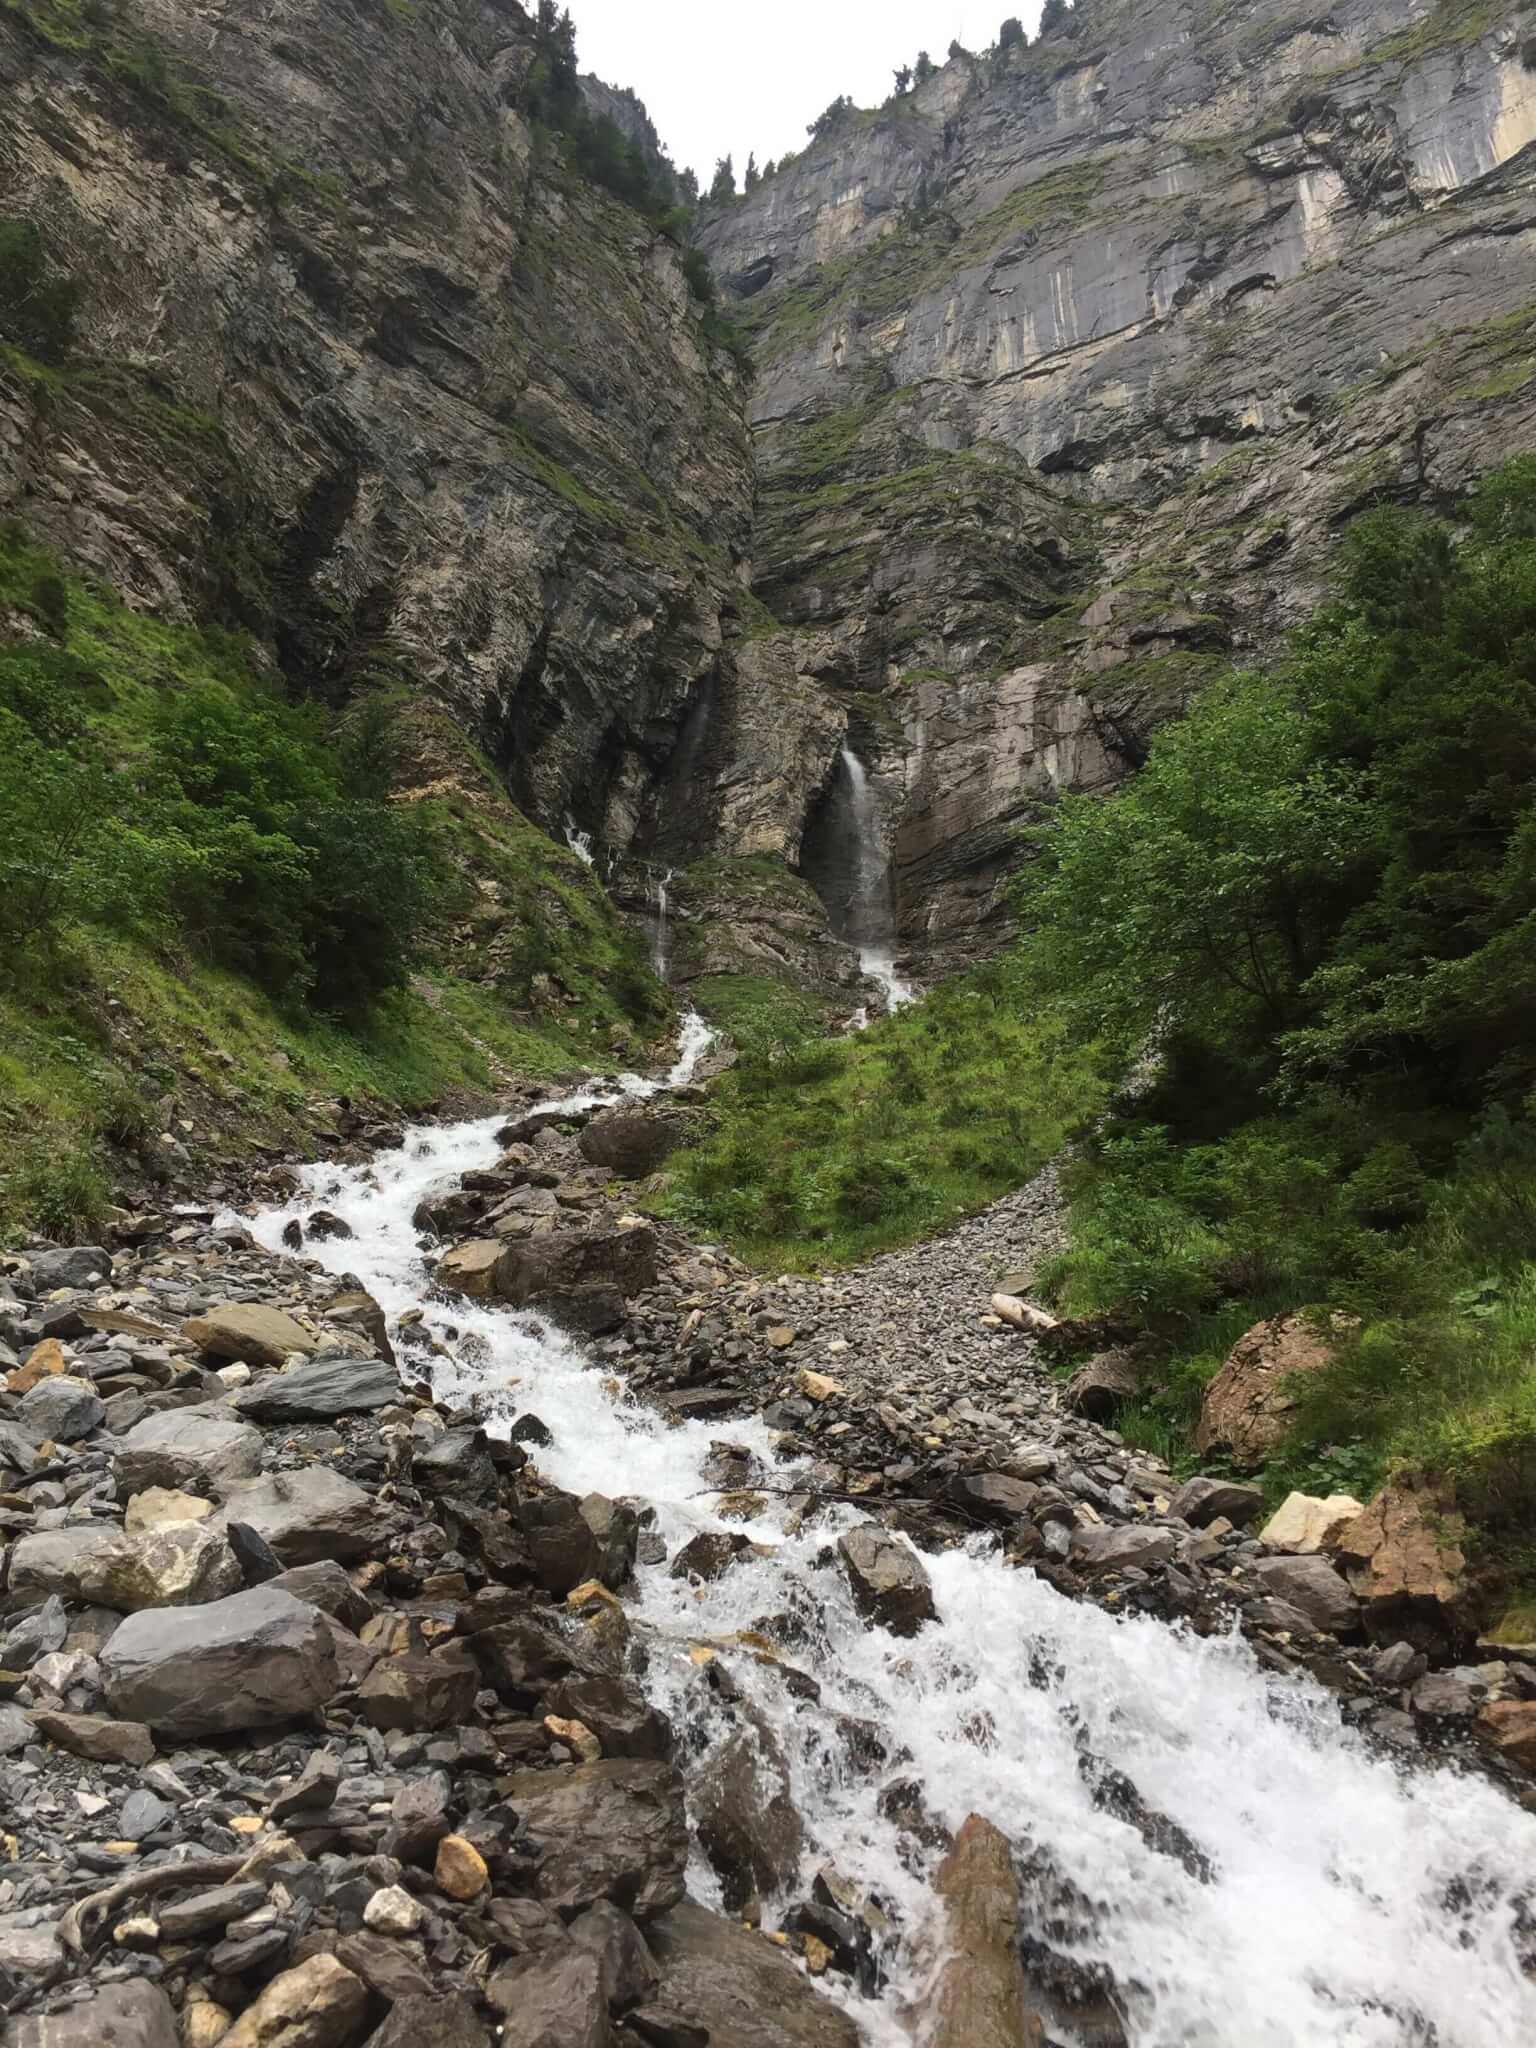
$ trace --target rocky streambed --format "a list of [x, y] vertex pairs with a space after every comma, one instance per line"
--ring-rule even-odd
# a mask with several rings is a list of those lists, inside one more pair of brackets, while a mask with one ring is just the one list
[[942, 1240], [825, 1284], [762, 1278], [631, 1213], [613, 1173], [648, 1171], [677, 1133], [635, 1082], [480, 1122], [416, 1130], [297, 1175], [249, 1222], [205, 1212], [125, 1220], [111, 1246], [23, 1249], [5, 1262], [0, 1399], [0, 1989], [14, 2046], [400, 2048], [428, 2027], [451, 2048], [820, 2048], [1082, 2044], [1484, 2048], [1536, 2023], [1535, 1830], [1521, 1758], [1536, 1708], [1536, 1666], [1456, 1640], [1454, 1622], [1392, 1601], [1364, 1561], [1260, 1541], [1252, 1488], [1170, 1475], [1064, 1404], [1032, 1338], [987, 1310], [991, 1291], [1056, 1224], [1048, 1177]]

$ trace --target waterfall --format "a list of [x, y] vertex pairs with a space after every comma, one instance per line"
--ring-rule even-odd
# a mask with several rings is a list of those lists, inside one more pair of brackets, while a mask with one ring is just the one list
[[571, 814], [567, 813], [564, 818], [563, 829], [565, 840], [569, 848], [587, 867], [592, 868], [596, 865], [591, 833], [580, 829]]
[[[808, 1839], [799, 1881], [765, 1905], [770, 1927], [826, 1864], [887, 1912], [883, 1989], [867, 1998], [829, 1974], [820, 1983], [855, 2013], [870, 2048], [913, 2048], [908, 2022], [943, 1922], [931, 1885], [938, 1852], [902, 1833], [887, 1793], [916, 1782], [933, 1818], [952, 1829], [973, 1809], [994, 1820], [1043, 1876], [1037, 1910], [1068, 1922], [1060, 1936], [1082, 1967], [1115, 1983], [1129, 2048], [1476, 2048], [1536, 2039], [1536, 1988], [1521, 1972], [1520, 1931], [1536, 1863], [1536, 1820], [1470, 1771], [1389, 1760], [1346, 1723], [1337, 1699], [1311, 1682], [1268, 1673], [1238, 1635], [1208, 1636], [1067, 1599], [984, 1537], [928, 1559], [938, 1616], [912, 1638], [896, 1638], [856, 1614], [830, 1545], [861, 1513], [836, 1502], [802, 1513], [818, 1482], [814, 1467], [779, 1462], [776, 1437], [758, 1418], [732, 1417], [728, 1432], [777, 1476], [745, 1520], [740, 1497], [720, 1517], [710, 1461], [722, 1423], [663, 1421], [544, 1321], [481, 1302], [435, 1300], [412, 1213], [426, 1191], [497, 1162], [499, 1116], [454, 1126], [412, 1128], [401, 1147], [359, 1166], [311, 1166], [295, 1201], [253, 1219], [257, 1239], [277, 1251], [285, 1223], [320, 1201], [346, 1219], [354, 1235], [305, 1248], [325, 1268], [355, 1273], [392, 1318], [423, 1316], [439, 1400], [478, 1404], [494, 1432], [531, 1409], [553, 1433], [538, 1468], [568, 1491], [626, 1493], [652, 1504], [668, 1558], [701, 1528], [748, 1536], [754, 1551], [704, 1586], [672, 1578], [665, 1562], [640, 1569], [632, 1606], [649, 1696], [700, 1744], [720, 1741], [726, 1724], [698, 1674], [698, 1645], [712, 1646], [782, 1746]], [[1191, 1869], [1096, 1796], [1081, 1766], [1085, 1750], [1121, 1773], [1197, 1844], [1204, 1862]], [[809, 1683], [788, 1684], [775, 1657], [741, 1654], [766, 1613], [804, 1618], [790, 1661]], [[710, 1034], [692, 1018], [672, 1081], [688, 1079]], [[634, 1077], [565, 1100], [570, 1108], [659, 1086]], [[839, 1730], [876, 1724], [876, 1754], [858, 1756]], [[707, 1903], [719, 1897], [709, 1867], [696, 1858], [689, 1885]]]
[[894, 959], [896, 932], [891, 878], [878, 801], [862, 760], [846, 743], [840, 750], [840, 765], [848, 781], [850, 818], [853, 840], [853, 867], [842, 935], [856, 946], [862, 971], [882, 988], [887, 1009], [894, 1010], [913, 1000], [913, 988], [897, 974]]
[[668, 954], [669, 886], [676, 872], [670, 868], [651, 884], [651, 899], [655, 906], [655, 918], [652, 953], [652, 964], [655, 975], [664, 983], [668, 980], [669, 958]]

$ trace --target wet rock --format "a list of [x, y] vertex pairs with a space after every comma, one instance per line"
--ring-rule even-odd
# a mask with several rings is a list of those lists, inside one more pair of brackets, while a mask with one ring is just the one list
[[598, 1113], [585, 1127], [577, 1140], [580, 1153], [591, 1163], [609, 1170], [625, 1180], [638, 1180], [656, 1171], [687, 1139], [688, 1129], [684, 1119], [664, 1110], [634, 1106], [621, 1106]]
[[753, 1898], [765, 1898], [790, 1886], [797, 1875], [804, 1844], [803, 1826], [791, 1795], [788, 1770], [782, 1749], [767, 1724], [754, 1715], [751, 1725], [738, 1731], [689, 1775], [699, 1843], [721, 1880], [723, 1902], [729, 1912], [741, 1914]]
[[573, 1941], [599, 1958], [606, 2004], [614, 2011], [624, 2011], [642, 2002], [655, 1990], [660, 1974], [641, 1930], [630, 1916], [603, 1900], [572, 1921], [569, 1932]]
[[537, 1582], [547, 1591], [561, 1598], [589, 1579], [615, 1589], [632, 1573], [639, 1526], [634, 1511], [595, 1493], [578, 1500], [575, 1496], [553, 1490], [524, 1498], [519, 1503], [518, 1520], [529, 1549]]
[[1103, 1423], [1111, 1422], [1124, 1406], [1139, 1395], [1143, 1374], [1141, 1361], [1128, 1349], [1113, 1349], [1097, 1354], [1074, 1372], [1063, 1391], [1062, 1402], [1069, 1412]]
[[505, 1247], [499, 1239], [478, 1239], [455, 1247], [440, 1260], [435, 1269], [436, 1282], [444, 1289], [476, 1298], [490, 1298], [495, 1291], [496, 1273]]
[[1330, 1547], [1332, 1540], [1349, 1521], [1365, 1511], [1363, 1505], [1348, 1495], [1338, 1494], [1323, 1498], [1292, 1491], [1260, 1531], [1260, 1540], [1272, 1549], [1293, 1554], [1314, 1554]]
[[345, 1562], [361, 1557], [388, 1540], [392, 1519], [368, 1492], [340, 1474], [318, 1465], [294, 1471], [274, 1472], [241, 1485], [230, 1492], [225, 1504], [228, 1518], [255, 1529], [286, 1567], [329, 1559]]
[[368, 1996], [363, 1983], [332, 1956], [319, 1954], [274, 1979], [225, 2035], [219, 2048], [350, 2048], [367, 2032]]
[[475, 1662], [457, 1646], [442, 1654], [408, 1654], [384, 1657], [374, 1665], [357, 1692], [359, 1708], [374, 1727], [383, 1730], [431, 1731], [454, 1726], [471, 1719], [480, 1680]]
[[788, 1954], [763, 1936], [743, 1928], [693, 1903], [677, 1906], [647, 1927], [647, 1939], [662, 1978], [653, 2003], [658, 2011], [705, 2032], [709, 2048], [859, 2048], [859, 2032], [850, 2018], [816, 1991]]
[[515, 1959], [496, 1972], [486, 1987], [486, 1998], [504, 2015], [499, 2037], [503, 2048], [613, 2048], [614, 2036], [610, 2025], [601, 1960], [587, 1949], [569, 1942], [559, 1949]]
[[[541, 1309], [557, 1321], [590, 1334], [614, 1327], [622, 1314], [622, 1300], [656, 1285], [656, 1237], [649, 1225], [628, 1229], [599, 1229], [556, 1234], [505, 1247], [495, 1275], [495, 1292], [514, 1306]], [[615, 1297], [621, 1302], [619, 1317], [611, 1313]]]
[[1178, 1537], [1169, 1529], [1104, 1524], [1074, 1528], [1071, 1533], [1070, 1552], [1073, 1563], [1084, 1571], [1095, 1572], [1145, 1567], [1172, 1559], [1178, 1548]]
[[398, 1378], [392, 1365], [382, 1359], [364, 1360], [341, 1356], [319, 1356], [298, 1367], [261, 1380], [235, 1394], [231, 1404], [238, 1415], [263, 1423], [278, 1424], [306, 1420], [331, 1421], [341, 1416], [374, 1411], [399, 1398]]
[[1431, 1652], [1453, 1650], [1473, 1634], [1466, 1574], [1465, 1525], [1447, 1490], [1402, 1481], [1385, 1488], [1368, 1507], [1335, 1533], [1331, 1547], [1362, 1609], [1366, 1632], [1377, 1642], [1401, 1638]]
[[412, 1475], [417, 1483], [439, 1492], [447, 1491], [473, 1499], [494, 1496], [498, 1478], [485, 1432], [478, 1428], [454, 1428], [443, 1431], [431, 1444], [413, 1454]]
[[931, 1586], [925, 1567], [910, 1548], [877, 1523], [864, 1523], [838, 1538], [837, 1552], [857, 1608], [866, 1618], [898, 1635], [914, 1635], [923, 1622], [936, 1618]]
[[6, 2048], [181, 2048], [174, 2009], [162, 1988], [142, 1980], [104, 1986], [61, 2014], [14, 2020], [7, 2024], [4, 2035]]
[[1200, 1476], [1184, 1481], [1169, 1501], [1168, 1514], [1197, 1528], [1203, 1528], [1222, 1517], [1240, 1529], [1251, 1521], [1263, 1510], [1262, 1488]]
[[1298, 1375], [1316, 1372], [1328, 1363], [1331, 1349], [1311, 1322], [1299, 1316], [1283, 1316], [1259, 1323], [1243, 1335], [1206, 1389], [1194, 1438], [1196, 1449], [1202, 1456], [1220, 1448], [1239, 1470], [1254, 1470], [1279, 1443], [1290, 1423], [1296, 1397], [1290, 1382]]
[[1327, 1559], [1317, 1556], [1263, 1558], [1252, 1566], [1253, 1576], [1266, 1590], [1303, 1613], [1315, 1628], [1338, 1635], [1349, 1635], [1359, 1627], [1360, 1607], [1348, 1585]]
[[374, 1297], [361, 1288], [347, 1288], [334, 1295], [322, 1305], [325, 1321], [344, 1329], [356, 1332], [370, 1343], [376, 1355], [392, 1365], [396, 1359], [389, 1339], [387, 1320], [381, 1306]]
[[259, 1429], [194, 1407], [149, 1416], [129, 1429], [112, 1466], [119, 1497], [125, 1499], [153, 1487], [191, 1491], [220, 1500], [235, 1486], [254, 1477], [261, 1470], [263, 1440]]
[[38, 1736], [73, 1754], [92, 1761], [143, 1767], [153, 1760], [156, 1749], [150, 1729], [140, 1723], [117, 1721], [102, 1716], [75, 1714], [39, 1708], [32, 1715]]
[[568, 1917], [605, 1898], [643, 1922], [681, 1900], [689, 1844], [679, 1777], [669, 1764], [639, 1760], [607, 1759], [566, 1772], [515, 1773], [507, 1782], [506, 1796], [529, 1830], [544, 1846], [533, 1883], [537, 1897]]
[[222, 1930], [232, 1922], [259, 1910], [266, 1902], [266, 1887], [259, 1883], [248, 1882], [225, 1885], [165, 1905], [158, 1910], [157, 1916], [162, 1936], [169, 1941], [189, 1940]]
[[104, 1687], [115, 1713], [175, 1737], [194, 1737], [268, 1725], [303, 1717], [326, 1703], [337, 1688], [337, 1666], [330, 1634], [319, 1611], [266, 1586], [208, 1605], [144, 1612], [128, 1617], [110, 1638], [99, 1658]]
[[491, 2048], [491, 2037], [476, 2015], [473, 2003], [462, 1994], [450, 1993], [446, 1996], [408, 1997], [396, 2003], [382, 2025], [368, 2037], [366, 2048], [450, 2048]]
[[664, 1759], [672, 1754], [672, 1731], [666, 1717], [651, 1707], [636, 1687], [620, 1677], [601, 1674], [573, 1674], [556, 1681], [544, 1698], [546, 1712], [580, 1723], [596, 1735], [605, 1756]]
[[[486, 1683], [510, 1700], [533, 1699], [543, 1694], [548, 1686], [582, 1664], [591, 1664], [590, 1644], [572, 1630], [561, 1629], [532, 1615], [519, 1615], [471, 1637], [469, 1645]], [[603, 1668], [603, 1659], [594, 1668]]]
[[389, 1825], [383, 1840], [384, 1853], [408, 1863], [425, 1864], [433, 1859], [442, 1840], [451, 1832], [450, 1810], [452, 1798], [452, 1786], [445, 1771], [433, 1771], [402, 1786], [391, 1804]]
[[681, 1547], [671, 1565], [670, 1575], [674, 1578], [706, 1582], [721, 1576], [738, 1557], [751, 1548], [749, 1539], [738, 1532], [720, 1531], [700, 1531]]
[[925, 2039], [935, 2048], [1031, 2048], [1045, 2041], [1039, 2018], [1029, 2009], [1024, 1975], [1017, 1948], [1020, 1896], [1008, 1842], [992, 1824], [974, 1813], [964, 1822], [938, 1872], [934, 1887], [945, 1905], [947, 1954], [934, 1991]]
[[281, 1367], [292, 1353], [313, 1354], [319, 1347], [317, 1338], [284, 1311], [259, 1303], [224, 1303], [182, 1323], [182, 1334], [212, 1358], [243, 1361], [253, 1366]]

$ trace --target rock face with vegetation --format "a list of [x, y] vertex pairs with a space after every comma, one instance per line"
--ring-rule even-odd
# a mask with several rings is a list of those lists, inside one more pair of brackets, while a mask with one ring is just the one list
[[1479, 472], [1532, 435], [1529, 151], [1536, 128], [1536, 80], [1519, 8], [1455, 0], [1349, 0], [1326, 17], [1292, 0], [1248, 0], [1216, 10], [1186, 0], [1084, 0], [1046, 35], [950, 63], [876, 112], [830, 111], [811, 145], [706, 225], [702, 241], [750, 337], [759, 373], [751, 400], [761, 477], [753, 588], [813, 653], [814, 672], [845, 699], [892, 820], [902, 938], [921, 960], [954, 961], [1005, 917], [1019, 831], [1057, 789], [1099, 787], [1142, 761], [1148, 732], [1228, 656], [1256, 660], [1316, 602], [1339, 525], [1380, 496], [1449, 506]]

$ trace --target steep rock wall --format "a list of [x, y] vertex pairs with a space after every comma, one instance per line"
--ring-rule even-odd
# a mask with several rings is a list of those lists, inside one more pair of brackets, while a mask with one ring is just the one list
[[1382, 495], [1452, 502], [1469, 479], [1533, 439], [1536, 420], [1535, 50], [1519, 8], [1459, 0], [1347, 0], [1322, 15], [1302, 0], [1256, 0], [1216, 9], [1200, 0], [1081, 0], [1068, 31], [991, 59], [960, 58], [887, 110], [853, 117], [704, 229], [703, 242], [754, 335], [759, 486], [755, 587], [783, 620], [815, 637], [819, 674], [861, 720], [896, 827], [897, 891], [907, 943], [925, 966], [963, 960], [979, 927], [1001, 937], [1019, 829], [1056, 789], [1108, 784], [1142, 758], [1148, 730], [1224, 659], [1263, 659], [1320, 595], [1337, 529]]

